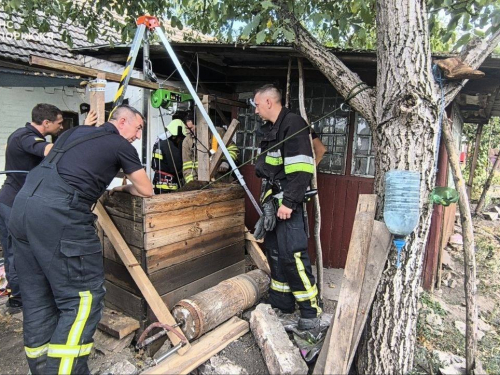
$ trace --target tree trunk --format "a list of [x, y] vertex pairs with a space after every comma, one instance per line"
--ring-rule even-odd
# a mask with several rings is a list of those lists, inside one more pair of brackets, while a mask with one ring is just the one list
[[492, 180], [495, 174], [496, 169], [500, 166], [500, 152], [499, 152], [494, 163], [491, 171], [486, 182], [485, 183], [482, 193], [475, 210], [475, 215], [477, 215], [481, 213], [484, 208], [485, 203], [488, 192], [491, 185]]
[[455, 147], [452, 132], [446, 117], [443, 123], [443, 137], [447, 150], [450, 163], [452, 170], [456, 188], [459, 194], [458, 206], [459, 206], [462, 229], [464, 257], [464, 266], [465, 276], [464, 285], [466, 300], [466, 374], [472, 374], [475, 367], [476, 340], [477, 324], [477, 308], [475, 296], [476, 294], [476, 268], [474, 250], [475, 249], [473, 227], [470, 207], [464, 180], [461, 171], [458, 156]]
[[429, 193], [434, 186], [438, 114], [437, 97], [431, 67], [431, 54], [428, 35], [426, 4], [424, 0], [377, 0], [377, 25], [385, 25], [378, 28], [377, 75], [376, 126], [373, 133], [376, 153], [375, 161], [376, 165], [375, 191], [379, 197], [377, 216], [382, 219], [386, 171], [394, 169], [417, 171], [421, 173], [420, 202], [420, 220], [416, 230], [406, 238], [407, 242], [401, 255], [401, 268], [397, 270], [395, 263], [397, 252], [393, 246], [389, 257], [389, 261], [382, 276], [367, 324], [365, 337], [359, 357], [358, 372], [365, 374], [403, 374], [412, 369], [417, 317], [418, 290], [421, 280], [423, 256], [429, 228], [432, 210], [428, 197]]

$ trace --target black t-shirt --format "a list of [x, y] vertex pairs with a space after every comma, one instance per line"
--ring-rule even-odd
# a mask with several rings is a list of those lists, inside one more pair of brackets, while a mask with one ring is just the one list
[[[43, 135], [33, 126], [27, 122], [24, 128], [20, 128], [10, 135], [7, 142], [7, 146], [5, 156], [5, 170], [13, 170], [30, 171], [41, 163], [44, 157], [44, 150], [48, 143]], [[14, 199], [24, 184], [26, 179], [27, 174], [21, 173], [9, 173], [0, 192], [0, 202], [12, 208]]]
[[102, 194], [122, 167], [124, 174], [130, 174], [142, 168], [142, 166], [137, 151], [126, 139], [121, 136], [116, 128], [113, 124], [107, 122], [99, 128], [88, 126], [79, 126], [69, 137], [66, 141], [66, 145], [80, 137], [93, 132], [105, 130], [111, 133], [111, 134], [86, 141], [73, 147], [64, 153], [57, 165], [58, 172], [62, 179], [76, 189], [94, 197], [98, 197]]

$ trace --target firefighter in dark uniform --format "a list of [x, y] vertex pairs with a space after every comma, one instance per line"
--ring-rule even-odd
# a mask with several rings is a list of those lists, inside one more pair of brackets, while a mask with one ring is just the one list
[[165, 133], [159, 135], [158, 139], [153, 146], [153, 156], [151, 166], [154, 172], [153, 183], [155, 194], [169, 193], [177, 190], [181, 187], [182, 169], [182, 144], [187, 132], [186, 125], [179, 119], [175, 119], [167, 125]]
[[[255, 234], [257, 238], [265, 236], [266, 253], [271, 269], [271, 285], [269, 293], [269, 301], [271, 305], [287, 313], [294, 312], [296, 301], [300, 310], [299, 329], [311, 329], [318, 326], [321, 312], [317, 297], [318, 292], [312, 272], [310, 260], [307, 251], [308, 240], [303, 217], [302, 204], [315, 168], [309, 137], [308, 125], [302, 118], [281, 105], [281, 92], [272, 85], [266, 85], [256, 91], [254, 100], [256, 113], [266, 122], [262, 129], [263, 137], [261, 144], [262, 155], [256, 161], [256, 174], [263, 179], [261, 202], [264, 213], [257, 224]], [[290, 136], [292, 137], [276, 147], [272, 147]], [[272, 148], [268, 153], [264, 152]]]
[[[45, 137], [49, 135], [56, 136], [62, 129], [63, 118], [61, 110], [52, 105], [40, 103], [33, 107], [31, 115], [32, 119], [31, 123], [26, 123], [25, 127], [19, 128], [9, 136], [5, 153], [5, 171], [30, 171], [39, 164], [52, 148], [52, 144], [46, 141]], [[8, 238], [8, 224], [11, 210], [15, 197], [24, 184], [26, 177], [26, 173], [9, 173], [0, 191], [0, 229], [1, 243], [4, 254], [6, 275], [8, 283], [7, 290], [9, 299], [6, 304], [10, 312], [14, 313], [21, 310], [22, 302], [18, 279], [14, 263], [14, 256], [11, 244]]]
[[25, 350], [31, 374], [90, 374], [87, 362], [93, 343], [93, 335], [101, 317], [103, 297], [105, 293], [101, 245], [94, 226], [96, 216], [92, 214], [92, 207], [121, 168], [132, 183], [113, 189], [141, 196], [151, 196], [153, 192], [151, 183], [141, 164], [136, 150], [130, 143], [140, 138], [144, 121], [143, 116], [134, 108], [124, 105], [116, 108], [109, 122], [98, 128], [86, 126], [75, 127], [62, 134], [41, 164], [30, 172], [23, 187], [15, 199], [10, 218], [9, 229], [13, 241], [15, 258], [23, 300]]

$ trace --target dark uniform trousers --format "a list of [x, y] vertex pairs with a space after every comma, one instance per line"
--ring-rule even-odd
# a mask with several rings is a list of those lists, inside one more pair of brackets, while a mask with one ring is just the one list
[[[15, 250], [15, 262], [19, 276], [21, 292], [23, 297], [24, 329], [24, 343], [31, 374], [90, 374], [87, 362], [93, 343], [93, 335], [102, 314], [103, 298], [105, 294], [102, 249], [94, 226], [95, 216], [91, 212], [91, 206], [95, 199], [84, 195], [66, 183], [57, 173], [57, 162], [64, 151], [76, 143], [51, 154], [37, 167], [30, 172], [24, 186], [17, 196], [13, 206], [9, 226]], [[93, 137], [81, 137], [80, 142]]]
[[302, 208], [300, 204], [292, 213], [291, 218], [287, 220], [278, 220], [275, 229], [267, 233], [265, 239], [266, 253], [271, 269], [271, 286], [269, 292], [269, 301], [273, 307], [277, 307], [284, 312], [291, 313], [295, 310], [295, 300], [299, 307], [302, 318], [316, 318], [322, 311], [318, 305], [317, 298], [318, 292], [312, 272], [310, 260], [307, 251], [308, 241], [304, 226]]

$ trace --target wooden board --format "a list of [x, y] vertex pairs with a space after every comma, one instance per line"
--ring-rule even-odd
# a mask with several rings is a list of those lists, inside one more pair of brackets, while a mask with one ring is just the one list
[[[142, 268], [138, 264], [136, 259], [118, 230], [114, 225], [106, 211], [100, 202], [96, 202], [94, 211], [98, 217], [100, 224], [125, 265], [126, 265], [129, 272], [140, 289], [149, 306], [153, 311], [159, 322], [164, 323], [175, 326], [176, 322], [163, 302], [149, 279]], [[179, 337], [169, 331], [168, 335], [173, 345], [177, 345], [180, 341]], [[184, 354], [190, 347], [189, 342], [179, 350], [178, 354]], [[182, 338], [184, 336], [180, 328], [175, 328]]]
[[[96, 111], [97, 119], [96, 126], [100, 126], [106, 122], [105, 113], [105, 92], [106, 82], [98, 83], [93, 81], [89, 84], [90, 96], [90, 110]], [[105, 80], [107, 76], [103, 73], [98, 73], [96, 78], [99, 80]]]
[[160, 213], [147, 214], [144, 219], [145, 221], [144, 232], [150, 232], [170, 228], [193, 223], [199, 221], [210, 220], [216, 218], [232, 215], [245, 212], [244, 198], [239, 199], [212, 203], [205, 206], [190, 206], [179, 210], [171, 211], [167, 214], [158, 212]]
[[[122, 217], [134, 221], [142, 222], [143, 214], [143, 204], [144, 198], [121, 192], [117, 192], [111, 195], [107, 192], [102, 195], [100, 201], [105, 206], [109, 215]], [[156, 196], [150, 199], [155, 199], [164, 195]]]
[[129, 292], [107, 280], [104, 283], [106, 290], [105, 301], [105, 305], [109, 307], [120, 311], [138, 320], [144, 320], [146, 313], [146, 308], [144, 299]]
[[98, 328], [103, 331], [114, 337], [120, 339], [132, 333], [140, 328], [139, 321], [123, 314], [117, 311], [105, 308], [102, 315], [101, 319], [98, 324]]
[[246, 233], [245, 234], [246, 239], [245, 242], [245, 246], [248, 253], [258, 268], [265, 272], [269, 275], [271, 274], [270, 267], [267, 258], [260, 247], [259, 244], [252, 234], [248, 230], [245, 226]]
[[244, 198], [245, 194], [243, 188], [238, 185], [228, 185], [220, 188], [208, 189], [172, 194], [165, 194], [157, 195], [151, 198], [143, 198], [143, 214], [148, 214], [156, 212], [163, 213], [185, 208], [191, 206], [204, 206], [212, 203], [232, 200], [240, 198]]
[[[244, 243], [241, 241], [194, 259], [162, 269], [149, 275], [149, 279], [154, 287], [160, 295], [167, 293], [233, 264], [240, 262], [244, 259]], [[127, 271], [127, 267], [114, 262], [108, 259], [104, 258], [104, 264], [105, 278], [110, 281], [133, 294], [140, 296], [141, 292], [131, 276]]]
[[244, 226], [240, 225], [215, 232], [207, 234], [203, 236], [152, 249], [145, 252], [147, 272], [150, 274], [163, 268], [184, 262], [196, 258], [232, 244], [243, 241], [244, 231]]
[[[194, 238], [203, 236], [207, 234], [244, 224], [244, 213], [240, 213], [232, 215], [198, 222], [166, 229], [151, 232], [144, 233], [144, 248], [147, 250]], [[130, 233], [127, 237], [131, 240], [130, 244], [137, 246], [138, 240], [137, 236], [132, 236], [134, 233]]]
[[193, 343], [191, 349], [185, 355], [181, 356], [175, 354], [156, 366], [145, 371], [141, 374], [187, 374], [194, 370], [211, 357], [225, 348], [229, 344], [245, 334], [249, 331], [249, 323], [236, 317], [233, 318], [202, 337]]
[[[214, 177], [222, 161], [223, 154], [222, 149], [219, 144], [219, 146], [215, 154], [214, 154], [210, 163], [210, 178]], [[231, 142], [231, 141], [240, 123], [237, 119], [233, 119], [230, 124], [225, 133], [222, 139], [225, 147]]]
[[142, 223], [133, 221], [120, 217], [114, 216], [110, 217], [111, 221], [112, 221], [127, 244], [142, 249], [144, 246], [144, 238], [143, 227]]
[[347, 366], [347, 374], [354, 359], [355, 354], [362, 335], [363, 330], [375, 296], [378, 285], [384, 269], [391, 246], [391, 234], [383, 222], [374, 221], [373, 229], [371, 239], [368, 255], [368, 261], [366, 267], [357, 314], [354, 327], [353, 339], [351, 345], [349, 359]]
[[351, 344], [353, 337], [354, 326], [357, 315], [363, 281], [371, 238], [376, 206], [376, 195], [372, 194], [363, 194], [359, 196], [356, 214], [353, 227], [347, 260], [334, 321], [332, 329], [332, 335], [329, 343], [325, 343], [327, 346], [327, 358], [325, 366], [325, 374], [347, 374], [346, 370], [349, 359]]
[[[103, 237], [102, 245], [103, 247], [103, 257], [111, 260], [119, 264], [123, 264], [119, 256], [116, 252], [109, 239], [105, 234]], [[142, 250], [134, 246], [128, 246], [137, 260], [140, 264], [142, 255]]]
[[[210, 181], [210, 155], [206, 149], [210, 149], [209, 137], [210, 131], [208, 125], [203, 116], [200, 108], [196, 107], [196, 133], [198, 140], [202, 146], [197, 148], [198, 172], [198, 181]], [[202, 101], [204, 112], [209, 113], [208, 103], [209, 101], [208, 96], [204, 95]]]
[[222, 269], [195, 281], [165, 294], [161, 296], [161, 297], [170, 310], [172, 309], [175, 304], [181, 300], [192, 296], [200, 292], [210, 288], [227, 279], [245, 273], [245, 260], [244, 260]]
[[239, 242], [192, 260], [163, 269], [150, 275], [151, 282], [154, 284], [160, 295], [167, 293], [199, 279], [234, 264], [244, 260], [244, 242]]

